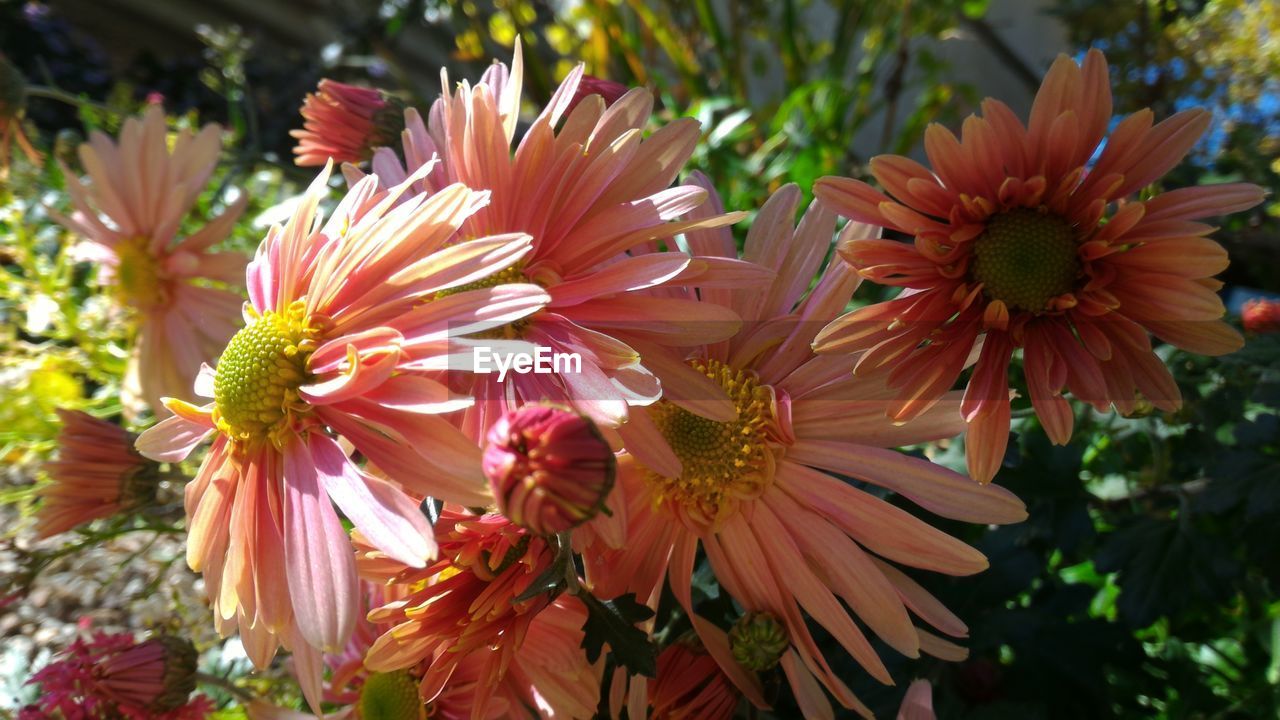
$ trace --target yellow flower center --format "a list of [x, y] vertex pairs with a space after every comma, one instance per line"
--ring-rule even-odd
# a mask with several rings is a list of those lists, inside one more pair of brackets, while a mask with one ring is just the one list
[[297, 388], [307, 381], [306, 361], [316, 345], [315, 334], [304, 321], [304, 304], [299, 301], [292, 304], [283, 314], [269, 311], [256, 318], [232, 337], [217, 364], [214, 383], [215, 420], [219, 429], [234, 440], [251, 443], [269, 438], [279, 446], [288, 427], [291, 414], [306, 412], [306, 405], [299, 399]]
[[683, 472], [679, 478], [669, 478], [651, 471], [646, 474], [655, 488], [657, 501], [670, 503], [698, 527], [713, 527], [735, 510], [738, 501], [759, 497], [773, 479], [774, 453], [767, 436], [768, 427], [774, 421], [772, 389], [760, 384], [753, 372], [734, 369], [716, 360], [690, 362], [693, 367], [721, 385], [737, 408], [737, 419], [721, 422], [707, 419], [666, 400], [659, 401], [650, 408], [650, 416], [682, 464]]
[[373, 673], [369, 675], [362, 686], [359, 701], [359, 717], [363, 720], [419, 720], [426, 717], [426, 709], [419, 695], [419, 684], [406, 669], [388, 673]]
[[116, 293], [123, 304], [136, 308], [145, 309], [159, 304], [165, 300], [158, 259], [148, 250], [149, 239], [144, 237], [135, 237], [127, 240], [116, 246], [115, 250], [118, 260], [116, 268]]
[[1027, 208], [1021, 208], [994, 216], [989, 221], [985, 232], [975, 240], [974, 254], [970, 270], [973, 280], [983, 283], [986, 296], [1003, 301], [1009, 308], [1037, 312], [1045, 309], [1051, 299], [1071, 291], [1080, 270], [1075, 233], [1069, 223], [1061, 217]]

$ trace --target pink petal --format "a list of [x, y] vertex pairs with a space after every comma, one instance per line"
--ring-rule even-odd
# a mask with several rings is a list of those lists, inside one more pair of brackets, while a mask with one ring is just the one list
[[179, 462], [186, 458], [194, 448], [206, 439], [213, 431], [212, 423], [201, 423], [178, 414], [174, 414], [143, 432], [136, 440], [135, 447], [143, 456], [161, 462]]
[[321, 489], [315, 462], [302, 440], [293, 438], [285, 447], [284, 480], [285, 490], [284, 503], [285, 551], [289, 589], [299, 632], [311, 646], [333, 653], [339, 652], [349, 639], [359, 612], [357, 581], [352, 546], [327, 496]]
[[425, 561], [434, 557], [436, 549], [432, 529], [415, 501], [390, 484], [364, 473], [352, 463], [334, 440], [318, 433], [310, 433], [306, 443], [321, 483], [331, 499], [370, 543], [393, 559], [415, 568], [425, 567]]

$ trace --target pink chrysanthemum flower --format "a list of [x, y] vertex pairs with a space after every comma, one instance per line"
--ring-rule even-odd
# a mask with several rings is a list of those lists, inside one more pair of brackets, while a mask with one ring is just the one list
[[1030, 399], [1050, 439], [1064, 445], [1070, 437], [1074, 418], [1063, 388], [1102, 411], [1113, 404], [1123, 412], [1131, 412], [1140, 394], [1157, 407], [1173, 411], [1180, 403], [1180, 391], [1152, 348], [1148, 333], [1192, 352], [1219, 356], [1241, 347], [1241, 335], [1219, 319], [1225, 313], [1213, 276], [1229, 264], [1225, 250], [1207, 236], [1214, 228], [1194, 220], [1249, 208], [1263, 199], [1260, 187], [1236, 184], [1178, 189], [1141, 202], [1130, 198], [1175, 166], [1209, 126], [1211, 114], [1200, 109], [1181, 112], [1152, 127], [1152, 112], [1144, 109], [1120, 121], [1108, 138], [1112, 101], [1105, 58], [1093, 49], [1081, 67], [1062, 55], [1046, 75], [1026, 127], [998, 100], [983, 101], [984, 117], [968, 117], [960, 140], [938, 124], [927, 128], [924, 145], [934, 170], [898, 155], [873, 158], [870, 169], [889, 196], [853, 179], [829, 177], [817, 181], [814, 194], [843, 215], [915, 236], [914, 244], [853, 236], [839, 253], [867, 279], [908, 289], [896, 299], [857, 310], [838, 319], [817, 337], [819, 352], [862, 352], [855, 373], [891, 366], [890, 385], [899, 392], [887, 410], [894, 421], [905, 422], [925, 411], [954, 386], [979, 338], [984, 340], [961, 410], [969, 424], [968, 459], [970, 474], [984, 483], [993, 477], [1003, 458], [1010, 428], [1009, 365], [1014, 350], [1022, 347]]
[[403, 128], [403, 107], [389, 96], [375, 89], [354, 86], [323, 78], [318, 84], [317, 92], [308, 94], [301, 109], [305, 127], [289, 132], [299, 143], [293, 150], [296, 164], [303, 167], [324, 165], [331, 160], [336, 163], [350, 162], [357, 163], [370, 158], [375, 147], [389, 145]]
[[1280, 300], [1274, 300], [1262, 298], [1256, 298], [1246, 302], [1242, 308], [1241, 317], [1245, 330], [1254, 333], [1269, 333], [1280, 332]]
[[134, 448], [135, 436], [113, 423], [96, 418], [82, 411], [57, 409], [62, 424], [57, 440], [58, 458], [44, 465], [44, 470], [53, 482], [38, 489], [42, 502], [37, 514], [37, 532], [39, 537], [45, 538], [67, 531], [96, 519], [109, 517], [129, 508], [145, 503], [154, 497], [157, 480], [155, 463], [141, 456]]
[[663, 650], [657, 659], [657, 675], [647, 688], [650, 711], [649, 717], [653, 720], [730, 720], [734, 715], [742, 694], [724, 673], [717, 662], [702, 646], [695, 634], [679, 639]]
[[[941, 516], [977, 523], [1011, 523], [1026, 518], [1022, 502], [1001, 487], [981, 485], [931, 462], [885, 449], [953, 436], [963, 427], [955, 397], [901, 427], [884, 418], [884, 406], [893, 395], [881, 379], [849, 376], [846, 358], [815, 357], [810, 347], [815, 332], [843, 309], [860, 279], [840, 261], [821, 269], [835, 226], [835, 215], [815, 203], [796, 229], [793, 220], [800, 193], [793, 185], [775, 193], [758, 214], [746, 241], [745, 258], [777, 272], [774, 281], [744, 291], [702, 291], [700, 301], [728, 303], [747, 323], [742, 332], [727, 341], [698, 346], [686, 362], [723, 389], [736, 404], [736, 418], [718, 423], [665, 399], [632, 416], [646, 439], [619, 462], [619, 481], [611, 507], [628, 522], [625, 542], [613, 549], [598, 541], [584, 552], [590, 583], [599, 597], [614, 597], [630, 591], [655, 602], [666, 576], [708, 650], [755, 704], [766, 705], [754, 671], [780, 663], [805, 713], [830, 714], [823, 686], [843, 705], [870, 714], [833, 672], [812, 638], [801, 609], [825, 628], [875, 679], [891, 682], [886, 668], [840, 599], [887, 645], [910, 657], [949, 644], [917, 628], [907, 610], [947, 635], [964, 637], [965, 626], [891, 563], [963, 576], [984, 570], [987, 560], [977, 551], [874, 495], [832, 475], [845, 475], [890, 490]], [[691, 580], [700, 545], [723, 589], [751, 614], [751, 627], [730, 636], [692, 613]], [[691, 233], [688, 243], [698, 256], [733, 256], [737, 247], [727, 230]], [[845, 235], [870, 235], [872, 228], [847, 226]]]
[[146, 402], [154, 412], [162, 413], [161, 396], [190, 398], [192, 383], [203, 360], [216, 354], [237, 329], [242, 298], [238, 293], [209, 286], [208, 281], [241, 286], [247, 257], [235, 252], [212, 252], [208, 249], [227, 235], [247, 203], [246, 195], [194, 234], [179, 240], [180, 224], [202, 192], [218, 161], [221, 128], [208, 124], [196, 135], [181, 130], [170, 146], [163, 109], [151, 105], [141, 119], [129, 118], [123, 125], [118, 144], [98, 131], [78, 151], [91, 184], [87, 187], [64, 166], [63, 173], [75, 212], [69, 218], [51, 211], [56, 220], [85, 239], [75, 250], [81, 257], [100, 265], [99, 281], [112, 286], [121, 303], [138, 315], [137, 333], [125, 382], [126, 408], [134, 397]]
[[[414, 110], [407, 111], [403, 153], [410, 169], [421, 167], [438, 155], [442, 162], [417, 187], [428, 194], [454, 181], [493, 193], [490, 205], [468, 219], [457, 239], [520, 231], [533, 237], [533, 250], [522, 261], [487, 282], [533, 282], [545, 288], [551, 299], [546, 308], [501, 330], [499, 336], [533, 343], [553, 353], [578, 353], [582, 363], [571, 372], [512, 374], [500, 385], [497, 373], [475, 376], [476, 383], [466, 391], [479, 400], [463, 421], [470, 436], [479, 439], [501, 413], [527, 402], [547, 401], [576, 407], [606, 428], [626, 420], [629, 406], [648, 404], [661, 395], [662, 386], [680, 381], [654, 369], [671, 350], [729, 336], [738, 328], [738, 318], [728, 309], [679, 297], [657, 299], [636, 291], [653, 286], [733, 287], [760, 279], [761, 271], [731, 257], [693, 258], [682, 252], [645, 252], [662, 244], [672, 250], [677, 233], [729, 224], [742, 215], [707, 214], [694, 220], [675, 220], [707, 200], [704, 189], [671, 183], [692, 153], [699, 136], [698, 122], [683, 118], [643, 136], [654, 100], [646, 89], [632, 89], [607, 108], [600, 96], [590, 96], [566, 112], [581, 83], [582, 67], [574, 68], [513, 150], [521, 96], [522, 65], [519, 47], [511, 68], [494, 63], [476, 86], [463, 82], [454, 91], [445, 77], [443, 96], [433, 106], [426, 126]], [[396, 181], [406, 174], [394, 150], [382, 149], [374, 155], [373, 170], [384, 179]], [[621, 330], [631, 330], [634, 342], [625, 344], [616, 338]], [[671, 361], [672, 373], [685, 378], [693, 374]], [[724, 398], [714, 408], [727, 416], [733, 408]]]
[[521, 597], [552, 565], [556, 552], [546, 539], [529, 533], [498, 514], [476, 515], [445, 505], [435, 526], [441, 559], [425, 568], [411, 568], [370, 550], [360, 553], [361, 576], [398, 586], [399, 599], [369, 613], [369, 620], [389, 627], [373, 645], [365, 658], [365, 668], [385, 674], [416, 667], [421, 677], [420, 693], [424, 702], [437, 703], [461, 682], [470, 692], [453, 696], [452, 705], [470, 710], [455, 717], [484, 718], [492, 712], [494, 699], [506, 700], [512, 717], [520, 708], [509, 701], [520, 696], [524, 704], [556, 717], [586, 718], [592, 716], [598, 703], [601, 663], [589, 664], [580, 648], [587, 609], [571, 595], [555, 598], [544, 592], [525, 599]]
[[248, 269], [247, 326], [230, 340], [215, 369], [205, 367], [196, 381], [198, 393], [214, 400], [203, 407], [169, 399], [174, 415], [142, 434], [137, 445], [144, 454], [163, 461], [178, 461], [210, 434], [216, 437], [197, 475], [186, 487], [189, 565], [203, 574], [218, 626], [225, 633], [238, 625], [250, 659], [263, 668], [281, 641], [288, 643], [307, 672], [319, 668], [317, 648], [335, 652], [348, 640], [358, 608], [354, 559], [346, 532], [329, 500], [380, 550], [408, 566], [421, 567], [436, 553], [429, 526], [414, 501], [394, 484], [368, 474], [347, 455], [335, 436], [342, 435], [365, 457], [410, 491], [480, 506], [491, 501], [479, 467], [480, 451], [438, 414], [468, 405], [423, 373], [447, 369], [452, 355], [465, 351], [466, 335], [515, 321], [546, 302], [546, 294], [533, 284], [458, 291], [519, 259], [530, 250], [527, 236], [507, 235], [446, 247], [459, 225], [485, 202], [487, 195], [458, 186], [396, 204], [407, 183], [381, 192], [374, 177], [355, 185], [324, 224], [318, 210], [330, 174], [327, 166], [310, 188], [286, 225], [272, 227]]
[[191, 696], [196, 688], [197, 653], [188, 640], [164, 636], [137, 643], [128, 633], [114, 634], [97, 633], [89, 640], [77, 639], [51, 663], [33, 675], [29, 683], [40, 685], [41, 699], [18, 713], [21, 720], [42, 720], [49, 717], [69, 720], [201, 720], [211, 714], [214, 706], [205, 695]]

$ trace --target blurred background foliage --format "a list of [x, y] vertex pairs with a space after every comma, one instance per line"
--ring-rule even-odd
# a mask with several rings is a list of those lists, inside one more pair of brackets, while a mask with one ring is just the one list
[[[23, 128], [47, 159], [34, 164], [17, 152], [0, 192], [0, 452], [3, 460], [0, 597], [22, 572], [13, 559], [70, 562], [25, 538], [37, 464], [52, 448], [58, 405], [115, 416], [131, 319], [69, 253], [74, 239], [50, 222], [45, 207], [67, 207], [58, 160], [78, 169], [74, 148], [95, 128], [109, 132], [150, 101], [163, 101], [176, 128], [214, 121], [227, 126], [225, 160], [190, 221], [194, 226], [246, 192], [251, 205], [227, 245], [250, 250], [311, 174], [292, 166], [288, 130], [301, 124], [296, 109], [321, 76], [384, 88], [423, 108], [438, 94], [441, 65], [455, 78], [476, 77], [491, 58], [507, 59], [517, 35], [526, 47], [527, 91], [533, 105], [545, 100], [576, 61], [595, 76], [652, 88], [659, 99], [657, 121], [688, 115], [702, 121], [704, 137], [691, 165], [714, 179], [729, 209], [753, 210], [784, 181], [805, 190], [828, 173], [865, 177], [866, 160], [881, 152], [921, 155], [920, 139], [928, 122], [956, 127], [985, 94], [997, 95], [1023, 113], [1052, 55], [1099, 47], [1109, 55], [1119, 115], [1150, 106], [1159, 118], [1193, 104], [1214, 109], [1214, 130], [1166, 181], [1171, 186], [1248, 180], [1272, 190], [1270, 205], [1222, 220], [1218, 236], [1234, 259], [1224, 278], [1232, 307], [1241, 296], [1280, 292], [1277, 247], [1280, 177], [1280, 4], [1263, 0], [1041, 0], [741, 0], [383, 0], [173, 0], [68, 0], [47, 3], [0, 0], [0, 50], [28, 81]], [[1101, 414], [1081, 408], [1071, 445], [1051, 447], [1023, 402], [1001, 481], [1026, 500], [1032, 517], [1021, 525], [996, 529], [947, 527], [988, 553], [992, 568], [975, 578], [922, 580], [971, 626], [970, 657], [960, 664], [895, 658], [893, 688], [878, 687], [846, 659], [841, 674], [882, 716], [890, 716], [911, 677], [932, 678], [940, 718], [1280, 718], [1280, 435], [1280, 335], [1263, 335], [1232, 356], [1212, 360], [1170, 352], [1167, 357], [1187, 401], [1179, 413]], [[154, 523], [180, 521], [172, 514], [118, 523], [83, 536], [86, 547], [128, 532], [163, 534]], [[708, 582], [700, 582], [702, 610], [727, 622], [736, 613]], [[960, 467], [959, 442], [915, 450]], [[0, 620], [4, 640], [33, 633], [32, 619]], [[122, 605], [155, 592], [144, 582], [116, 598]], [[59, 610], [70, 627], [87, 602]], [[865, 286], [854, 301], [877, 300], [882, 289]], [[127, 627], [144, 622], [125, 613], [112, 620]], [[782, 696], [778, 717], [797, 712]], [[191, 627], [206, 623], [196, 606]], [[679, 636], [679, 619], [663, 636]]]

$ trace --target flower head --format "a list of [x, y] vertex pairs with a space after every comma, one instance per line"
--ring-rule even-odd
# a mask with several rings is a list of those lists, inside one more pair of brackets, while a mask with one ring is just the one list
[[728, 720], [734, 716], [741, 694], [720, 668], [716, 661], [702, 646], [696, 635], [692, 633], [667, 646], [658, 657], [656, 678], [647, 687], [651, 712], [650, 717], [656, 720]]
[[360, 162], [371, 158], [374, 148], [391, 144], [403, 128], [403, 106], [392, 97], [378, 90], [354, 86], [323, 78], [318, 84], [317, 92], [308, 94], [300, 111], [304, 119], [304, 129], [290, 131], [299, 142], [294, 149], [295, 161], [298, 166], [322, 166], [327, 162]]
[[135, 436], [113, 423], [99, 419], [82, 411], [57, 409], [62, 424], [58, 437], [58, 458], [43, 465], [52, 482], [38, 489], [43, 502], [38, 511], [37, 531], [40, 537], [48, 537], [67, 531], [96, 519], [108, 517], [150, 501], [155, 495], [158, 465], [142, 456], [133, 448]]
[[[741, 215], [707, 211], [685, 221], [676, 218], [702, 207], [708, 195], [701, 187], [671, 184], [694, 149], [700, 131], [696, 121], [684, 118], [644, 135], [654, 100], [648, 91], [636, 87], [608, 106], [595, 94], [569, 109], [583, 78], [581, 65], [569, 74], [514, 148], [523, 73], [519, 47], [511, 67], [494, 63], [475, 86], [463, 81], [455, 90], [445, 78], [443, 94], [431, 110], [427, 124], [415, 110], [407, 110], [403, 152], [410, 172], [438, 156], [441, 161], [415, 188], [429, 194], [454, 181], [491, 192], [491, 204], [469, 218], [456, 237], [459, 242], [496, 233], [520, 232], [532, 236], [532, 251], [506, 274], [489, 278], [489, 283], [530, 282], [544, 288], [551, 299], [545, 308], [492, 334], [494, 338], [523, 341], [556, 353], [576, 353], [581, 361], [568, 372], [513, 374], [500, 384], [497, 373], [475, 376], [465, 391], [479, 399], [462, 421], [469, 435], [478, 440], [502, 413], [528, 402], [548, 401], [574, 407], [607, 429], [624, 423], [631, 407], [650, 403], [661, 395], [662, 369], [677, 362], [683, 347], [733, 334], [739, 319], [723, 306], [698, 303], [683, 297], [657, 297], [638, 292], [649, 287], [731, 287], [761, 277], [759, 269], [732, 258], [694, 258], [682, 252], [646, 252], [661, 243], [673, 248], [676, 234], [735, 222]], [[376, 152], [372, 170], [386, 181], [398, 181], [407, 174], [396, 152], [388, 148]], [[624, 330], [631, 333], [627, 343], [619, 339]]]
[[[887, 561], [954, 575], [976, 574], [988, 564], [982, 554], [880, 498], [832, 475], [848, 476], [897, 493], [936, 514], [969, 522], [1008, 523], [1026, 518], [1022, 502], [1002, 488], [980, 485], [935, 464], [886, 449], [954, 435], [962, 426], [955, 397], [901, 427], [882, 415], [892, 393], [881, 376], [851, 377], [842, 358], [815, 357], [810, 347], [815, 332], [843, 309], [860, 280], [843, 262], [821, 266], [835, 228], [835, 215], [815, 202], [797, 227], [792, 224], [801, 192], [791, 185], [776, 192], [759, 212], [746, 244], [746, 258], [777, 272], [772, 281], [743, 292], [703, 292], [699, 301], [728, 303], [746, 322], [733, 338], [691, 348], [685, 366], [695, 371], [667, 388], [664, 398], [631, 418], [646, 441], [627, 444], [613, 503], [627, 523], [625, 538], [611, 544], [604, 535], [583, 553], [595, 593], [610, 598], [628, 592], [650, 599], [668, 581], [703, 643], [734, 683], [757, 705], [766, 705], [755, 670], [781, 665], [806, 715], [830, 714], [823, 687], [846, 707], [869, 712], [834, 674], [814, 640], [801, 610], [822, 626], [875, 678], [889, 683], [888, 671], [849, 611], [892, 648], [911, 657], [949, 645], [915, 626], [907, 606], [925, 623], [955, 638], [965, 635], [965, 626]], [[724, 591], [749, 613], [729, 634], [697, 616], [692, 606], [691, 579], [699, 546]], [[729, 256], [737, 249], [727, 230], [692, 233], [687, 240], [696, 255]], [[723, 420], [698, 414], [717, 390], [733, 402], [734, 412]], [[856, 224], [846, 228], [845, 235], [874, 232]]]
[[209, 251], [214, 244], [226, 237], [248, 200], [245, 195], [194, 234], [179, 240], [180, 225], [202, 191], [216, 165], [220, 148], [220, 127], [208, 124], [196, 135], [181, 130], [170, 145], [163, 109], [150, 105], [141, 119], [131, 118], [124, 122], [118, 143], [97, 131], [80, 149], [80, 159], [90, 178], [88, 187], [64, 167], [63, 172], [75, 211], [70, 217], [52, 213], [59, 222], [85, 239], [75, 249], [80, 257], [100, 265], [98, 280], [112, 287], [119, 301], [137, 315], [138, 326], [125, 385], [126, 401], [138, 397], [158, 413], [162, 411], [161, 396], [192, 398], [191, 386], [203, 360], [215, 355], [237, 328], [241, 295], [209, 284], [242, 285], [246, 259], [241, 253]]
[[359, 555], [362, 575], [394, 590], [398, 599], [370, 612], [369, 619], [385, 629], [368, 652], [363, 665], [371, 671], [389, 673], [407, 669], [420, 679], [421, 698], [442, 718], [522, 717], [521, 708], [537, 708], [541, 716], [592, 717], [599, 700], [602, 663], [588, 664], [581, 648], [586, 609], [576, 598], [527, 592], [552, 566], [555, 553], [550, 543], [496, 514], [476, 515], [445, 505], [436, 524], [441, 559], [424, 569], [407, 567], [363, 546]]
[[1206, 236], [1214, 229], [1196, 219], [1247, 209], [1262, 200], [1262, 189], [1245, 183], [1178, 189], [1142, 201], [1131, 197], [1173, 168], [1209, 126], [1211, 114], [1200, 109], [1181, 112], [1153, 126], [1151, 112], [1144, 109], [1121, 120], [1108, 137], [1113, 105], [1104, 55], [1092, 49], [1080, 67], [1064, 55], [1055, 62], [1041, 87], [1025, 127], [1003, 103], [990, 99], [983, 102], [983, 116], [966, 118], [960, 140], [940, 125], [929, 126], [924, 140], [932, 171], [903, 156], [880, 156], [871, 160], [871, 171], [888, 195], [847, 177], [819, 179], [814, 193], [842, 215], [914, 236], [913, 244], [850, 235], [838, 251], [864, 278], [908, 289], [893, 300], [858, 309], [837, 319], [815, 339], [820, 352], [859, 353], [855, 372], [866, 374], [891, 366], [889, 385], [898, 391], [886, 412], [901, 423], [928, 411], [955, 384], [979, 338], [985, 336], [961, 408], [969, 427], [968, 470], [978, 480], [990, 481], [1003, 459], [1010, 423], [1008, 367], [1015, 349], [1022, 349], [1031, 403], [1052, 441], [1063, 445], [1071, 436], [1073, 415], [1063, 389], [1102, 410], [1113, 404], [1126, 414], [1143, 398], [1168, 411], [1180, 404], [1179, 388], [1152, 349], [1149, 334], [1193, 352], [1218, 356], [1240, 348], [1241, 335], [1220, 320], [1224, 313], [1213, 276], [1228, 266], [1226, 251]]
[[[137, 447], [147, 456], [173, 462], [209, 436], [215, 439], [194, 480], [186, 488], [189, 566], [204, 572], [216, 622], [224, 633], [238, 626], [251, 660], [264, 667], [281, 641], [310, 658], [305, 667], [319, 669], [318, 649], [337, 652], [351, 635], [359, 604], [353, 553], [332, 501], [375, 548], [410, 567], [422, 568], [436, 555], [430, 527], [408, 491], [476, 506], [492, 502], [480, 470], [480, 450], [440, 415], [468, 405], [435, 379], [467, 345], [467, 335], [518, 320], [547, 301], [537, 286], [517, 284], [440, 294], [475, 282], [519, 260], [529, 249], [527, 236], [507, 235], [447, 246], [462, 221], [486, 202], [487, 195], [458, 186], [396, 204], [408, 184], [380, 192], [375, 177], [355, 185], [325, 223], [317, 212], [330, 173], [325, 167], [287, 224], [271, 228], [248, 271], [247, 325], [228, 342], [215, 369], [205, 366], [196, 382], [198, 391], [213, 401], [201, 407], [173, 399], [167, 404], [176, 414], [142, 434]], [[390, 478], [386, 480], [358, 466], [338, 442], [339, 435]]]
[[571, 410], [543, 404], [527, 405], [502, 416], [489, 431], [483, 458], [484, 468], [500, 512], [515, 523], [539, 535], [552, 535], [572, 528], [594, 517], [603, 506], [614, 483], [615, 459], [613, 451], [590, 419]]
[[1247, 301], [1243, 306], [1241, 315], [1245, 330], [1254, 333], [1269, 333], [1280, 332], [1280, 300], [1274, 300], [1262, 298], [1257, 298]]
[[197, 654], [188, 641], [163, 635], [137, 644], [128, 633], [114, 634], [98, 633], [88, 640], [77, 639], [52, 662], [34, 674], [29, 682], [40, 686], [41, 696], [35, 706], [23, 710], [19, 717], [36, 719], [50, 717], [91, 720], [199, 720], [208, 717], [214, 707], [204, 695], [194, 697]]

